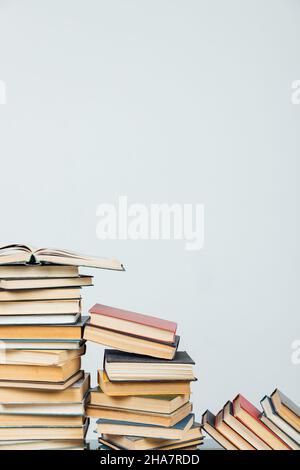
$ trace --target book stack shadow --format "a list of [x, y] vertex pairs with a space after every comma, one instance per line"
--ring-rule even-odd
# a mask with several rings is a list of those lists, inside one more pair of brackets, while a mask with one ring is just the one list
[[194, 363], [186, 351], [178, 351], [179, 338], [176, 334], [177, 324], [150, 316], [97, 304], [90, 310], [91, 318], [85, 327], [84, 339], [115, 349], [105, 349], [103, 366], [98, 372], [98, 386], [92, 389], [86, 411], [88, 417], [97, 419], [96, 428], [101, 449], [128, 450], [140, 450], [195, 449], [204, 442], [200, 424], [195, 421], [190, 400], [191, 382], [195, 380], [193, 368]]

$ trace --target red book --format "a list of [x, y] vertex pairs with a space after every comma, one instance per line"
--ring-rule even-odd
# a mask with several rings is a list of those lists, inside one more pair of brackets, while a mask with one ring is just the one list
[[96, 326], [120, 332], [127, 334], [139, 336], [162, 342], [173, 343], [174, 341], [177, 328], [177, 323], [151, 316], [111, 307], [99, 304], [95, 304], [90, 310], [91, 318], [90, 324]]
[[263, 423], [260, 419], [262, 413], [244, 397], [240, 394], [233, 400], [233, 408], [234, 416], [273, 449], [276, 450], [288, 450], [291, 448], [285, 443]]

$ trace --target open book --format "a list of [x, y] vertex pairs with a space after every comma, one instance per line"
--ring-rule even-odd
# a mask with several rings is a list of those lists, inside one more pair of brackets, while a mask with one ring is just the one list
[[116, 260], [86, 256], [81, 254], [66, 250], [46, 248], [35, 249], [35, 248], [20, 244], [13, 244], [0, 247], [0, 265], [15, 263], [24, 263], [35, 264], [46, 263], [89, 267], [107, 269], [118, 270], [123, 271], [124, 269], [122, 264]]

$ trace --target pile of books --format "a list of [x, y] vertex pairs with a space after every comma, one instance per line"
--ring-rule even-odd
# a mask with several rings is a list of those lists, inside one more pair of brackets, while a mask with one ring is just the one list
[[239, 394], [232, 402], [228, 401], [223, 408], [216, 416], [207, 410], [202, 417], [202, 422], [204, 430], [216, 441], [224, 448], [228, 450], [300, 450], [300, 408], [292, 401], [277, 389], [269, 396], [265, 396], [261, 401], [262, 411], [259, 410], [244, 397]]
[[191, 382], [195, 380], [193, 369], [194, 362], [185, 351], [177, 351], [179, 338], [176, 334], [177, 327], [176, 323], [149, 316], [97, 304], [90, 311], [91, 317], [85, 328], [84, 339], [117, 349], [105, 349], [103, 369], [98, 371], [98, 387], [91, 390], [90, 399], [86, 412], [88, 417], [97, 418], [97, 430], [100, 444], [112, 449], [141, 450], [159, 449], [163, 450], [184, 448], [193, 450], [204, 441], [200, 425], [195, 420], [190, 400]]
[[113, 269], [123, 269], [116, 262], [89, 258], [70, 252], [59, 250], [34, 250], [24, 245], [10, 245], [0, 249], [0, 450], [9, 449], [84, 449], [88, 420], [85, 415], [85, 406], [90, 386], [90, 377], [81, 370], [81, 357], [85, 352], [85, 342], [83, 338], [83, 328], [87, 318], [81, 317], [81, 286], [92, 286], [92, 276], [80, 276], [78, 266], [103, 267]]

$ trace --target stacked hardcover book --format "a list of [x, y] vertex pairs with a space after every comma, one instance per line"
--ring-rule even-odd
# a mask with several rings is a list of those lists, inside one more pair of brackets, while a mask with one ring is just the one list
[[140, 450], [159, 449], [163, 450], [184, 448], [193, 449], [202, 443], [203, 438], [199, 424], [195, 420], [190, 401], [190, 383], [195, 380], [193, 369], [194, 362], [185, 351], [177, 351], [179, 338], [176, 334], [177, 327], [176, 323], [141, 314], [97, 304], [90, 310], [91, 317], [89, 323], [85, 326], [84, 339], [117, 349], [106, 349], [102, 369], [98, 371], [98, 387], [91, 390], [90, 401], [86, 410], [87, 417], [97, 418], [97, 431], [100, 435], [99, 443], [113, 449]]
[[85, 405], [90, 386], [90, 377], [81, 370], [81, 357], [85, 352], [85, 342], [83, 338], [83, 328], [87, 318], [81, 317], [81, 287], [92, 285], [92, 276], [80, 276], [78, 266], [100, 267], [111, 269], [123, 269], [117, 262], [90, 258], [70, 252], [59, 250], [34, 250], [24, 245], [13, 245], [0, 248], [0, 449], [84, 449], [88, 420], [85, 415]]
[[261, 401], [262, 411], [259, 410], [244, 397], [239, 394], [232, 402], [228, 401], [223, 408], [216, 416], [207, 410], [202, 417], [202, 423], [205, 431], [224, 448], [228, 450], [300, 450], [300, 408], [280, 391], [277, 389], [269, 396], [265, 396]]

